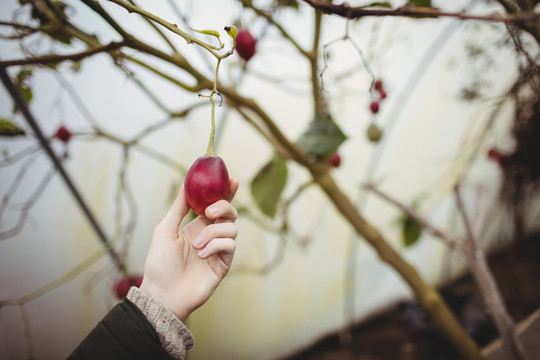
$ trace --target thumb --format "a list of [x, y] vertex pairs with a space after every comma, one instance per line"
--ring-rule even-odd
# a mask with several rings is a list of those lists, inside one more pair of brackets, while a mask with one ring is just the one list
[[160, 223], [159, 227], [160, 226], [164, 231], [177, 232], [180, 225], [184, 217], [186, 216], [190, 209], [185, 197], [184, 185], [182, 185], [175, 200], [167, 213]]

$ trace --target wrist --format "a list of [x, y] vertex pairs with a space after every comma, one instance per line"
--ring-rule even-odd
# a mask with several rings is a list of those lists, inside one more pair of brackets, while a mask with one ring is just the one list
[[184, 322], [191, 313], [188, 309], [188, 307], [183, 305], [179, 301], [171, 302], [170, 299], [174, 299], [174, 295], [163, 291], [161, 291], [157, 288], [147, 284], [145, 284], [143, 279], [143, 285], [142, 283], [139, 289], [160, 304], [170, 311], [183, 322]]

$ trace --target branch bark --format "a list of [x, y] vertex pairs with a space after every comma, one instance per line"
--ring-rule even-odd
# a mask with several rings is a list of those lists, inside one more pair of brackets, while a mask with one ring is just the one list
[[19, 59], [15, 60], [0, 61], [0, 67], [4, 68], [12, 66], [21, 65], [29, 65], [36, 64], [43, 65], [56, 64], [65, 61], [79, 61], [87, 57], [89, 57], [102, 52], [110, 52], [119, 49], [126, 44], [123, 42], [110, 42], [112, 43], [91, 48], [85, 51], [79, 53], [62, 55], [52, 54], [39, 57]]
[[540, 17], [540, 14], [533, 12], [522, 12], [505, 15], [502, 15], [497, 13], [485, 15], [472, 15], [461, 12], [449, 12], [441, 11], [435, 8], [427, 7], [420, 7], [410, 4], [393, 9], [372, 8], [360, 7], [352, 7], [346, 3], [338, 4], [334, 4], [321, 0], [302, 0], [306, 3], [313, 7], [322, 11], [327, 14], [332, 14], [351, 19], [355, 19], [368, 16], [375, 17], [389, 16], [398, 17], [413, 17], [436, 18], [445, 17], [456, 18], [462, 20], [476, 20], [490, 22], [519, 23], [536, 23]]
[[518, 336], [514, 322], [507, 310], [505, 304], [494, 277], [487, 262], [484, 251], [478, 248], [476, 242], [476, 237], [474, 233], [462, 199], [458, 184], [455, 188], [455, 194], [459, 211], [462, 216], [466, 229], [467, 235], [463, 244], [459, 248], [466, 258], [471, 274], [474, 279], [484, 303], [493, 319], [502, 339], [503, 346], [507, 354], [508, 358], [523, 360], [531, 359], [527, 355], [525, 349]]

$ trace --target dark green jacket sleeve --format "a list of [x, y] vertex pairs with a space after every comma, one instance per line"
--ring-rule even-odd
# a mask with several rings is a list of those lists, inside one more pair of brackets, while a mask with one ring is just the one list
[[147, 319], [139, 309], [127, 299], [122, 302], [116, 305], [110, 311], [97, 325], [79, 345], [68, 358], [68, 360], [98, 360], [119, 359], [134, 360], [138, 359], [167, 360], [173, 359], [163, 348], [155, 331]]

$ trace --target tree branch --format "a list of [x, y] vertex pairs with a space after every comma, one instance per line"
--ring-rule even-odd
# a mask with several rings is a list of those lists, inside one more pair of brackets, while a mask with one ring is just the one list
[[182, 37], [189, 44], [193, 43], [198, 45], [204, 48], [209, 52], [217, 59], [222, 59], [227, 57], [233, 53], [233, 49], [223, 54], [218, 53], [216, 48], [202, 41], [179, 29], [177, 25], [166, 21], [163, 19], [136, 6], [126, 2], [119, 0], [107, 0], [124, 8], [131, 13], [136, 13], [144, 17], [145, 19], [150, 20], [161, 25], [172, 32]]
[[39, 57], [19, 59], [15, 60], [0, 61], [0, 67], [4, 68], [12, 66], [21, 65], [27, 65], [36, 64], [43, 65], [54, 64], [59, 63], [65, 61], [79, 61], [87, 57], [103, 52], [110, 52], [119, 49], [126, 44], [123, 42], [111, 42], [110, 44], [95, 47], [79, 53], [73, 54], [62, 55], [52, 54]]
[[468, 266], [478, 288], [481, 297], [488, 311], [491, 315], [499, 332], [502, 339], [503, 347], [507, 354], [508, 358], [523, 360], [529, 359], [523, 345], [518, 337], [515, 325], [512, 318], [507, 311], [505, 304], [494, 277], [490, 269], [483, 251], [477, 248], [476, 241], [476, 237], [473, 231], [471, 223], [466, 211], [459, 189], [459, 184], [454, 188], [458, 208], [463, 220], [467, 234], [463, 246], [460, 246], [460, 250], [466, 257]]
[[461, 12], [449, 12], [441, 11], [435, 8], [427, 7], [420, 7], [410, 4], [405, 5], [394, 9], [368, 8], [364, 7], [352, 7], [346, 3], [338, 4], [334, 4], [321, 0], [302, 0], [311, 6], [322, 11], [327, 14], [335, 14], [350, 19], [355, 19], [368, 16], [375, 17], [389, 16], [400, 17], [413, 17], [436, 18], [445, 17], [456, 18], [462, 20], [476, 20], [490, 22], [519, 23], [537, 23], [540, 17], [540, 14], [533, 12], [521, 12], [507, 15], [503, 15], [496, 13], [485, 15], [472, 15]]

